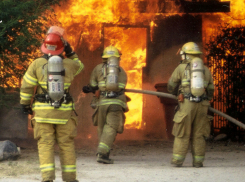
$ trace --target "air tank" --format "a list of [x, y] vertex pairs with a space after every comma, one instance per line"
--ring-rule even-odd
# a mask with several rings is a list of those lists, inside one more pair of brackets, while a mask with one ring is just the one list
[[107, 68], [106, 85], [106, 89], [109, 91], [117, 91], [118, 89], [118, 83], [119, 67], [119, 59], [121, 58], [113, 56], [109, 58], [108, 57], [107, 64]]
[[202, 59], [196, 57], [194, 58], [193, 58], [190, 65], [191, 65], [191, 69], [190, 67], [191, 73], [191, 91], [192, 95], [198, 97], [203, 95], [205, 91], [204, 84], [204, 65]]
[[50, 98], [54, 101], [52, 105], [53, 105], [56, 107], [58, 107], [60, 99], [64, 96], [64, 79], [65, 73], [63, 65], [63, 59], [59, 56], [53, 56], [48, 59], [48, 94]]

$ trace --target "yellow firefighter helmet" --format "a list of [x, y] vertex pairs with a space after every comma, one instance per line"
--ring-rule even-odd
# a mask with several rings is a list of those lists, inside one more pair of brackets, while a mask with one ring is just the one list
[[180, 53], [181, 54], [202, 54], [202, 52], [201, 52], [199, 47], [196, 43], [192, 42], [189, 42], [183, 45], [181, 50]]
[[111, 46], [106, 47], [103, 52], [102, 57], [103, 58], [108, 58], [113, 56], [117, 57], [121, 57], [120, 56], [118, 49], [116, 47], [109, 45]]

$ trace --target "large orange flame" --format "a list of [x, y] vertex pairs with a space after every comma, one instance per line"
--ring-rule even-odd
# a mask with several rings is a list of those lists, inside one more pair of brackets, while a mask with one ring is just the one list
[[[117, 47], [122, 53], [121, 61], [120, 65], [124, 68], [128, 76], [128, 81], [127, 88], [131, 88], [142, 89], [142, 69], [145, 65], [146, 53], [146, 28], [140, 28], [126, 27], [126, 25], [137, 25], [137, 24], [150, 26], [150, 22], [153, 26], [153, 15], [146, 14], [142, 16], [137, 10], [136, 1], [122, 1], [118, 0], [114, 1], [96, 0], [70, 0], [67, 4], [56, 8], [57, 19], [62, 23], [62, 26], [66, 29], [68, 41], [74, 46], [79, 46], [79, 37], [86, 43], [88, 48], [92, 51], [99, 47], [101, 44], [101, 30], [104, 24], [108, 24], [124, 26], [124, 28], [114, 27], [105, 27], [104, 32], [104, 46], [113, 45]], [[141, 128], [142, 116], [142, 109], [143, 103], [142, 95], [138, 94], [128, 94], [132, 101], [128, 103], [129, 111], [126, 115], [126, 122], [125, 124], [126, 128]], [[152, 9], [156, 7], [151, 4]]]
[[[128, 88], [142, 89], [142, 69], [145, 65], [146, 53], [146, 32], [145, 28], [128, 28], [126, 29], [122, 27], [108, 27], [104, 29], [105, 35], [105, 46], [113, 45], [120, 49], [122, 53], [120, 65], [126, 70], [128, 78], [128, 82], [127, 87]], [[128, 102], [129, 112], [126, 113], [126, 121], [125, 128], [136, 128], [140, 129], [142, 120], [142, 108], [143, 104], [142, 101], [143, 99], [141, 94], [137, 94], [127, 93], [127, 95], [131, 98], [132, 102]]]

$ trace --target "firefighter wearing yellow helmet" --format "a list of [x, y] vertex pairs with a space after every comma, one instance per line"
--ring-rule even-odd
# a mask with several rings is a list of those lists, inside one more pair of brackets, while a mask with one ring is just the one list
[[173, 148], [173, 154], [171, 162], [174, 166], [181, 167], [185, 159], [188, 149], [189, 144], [191, 144], [191, 150], [193, 158], [193, 167], [202, 167], [205, 155], [205, 147], [206, 145], [205, 138], [209, 137], [210, 133], [210, 116], [208, 116], [207, 112], [210, 105], [209, 101], [213, 98], [214, 88], [213, 79], [211, 73], [207, 67], [203, 65], [203, 61], [200, 57], [201, 53], [199, 46], [193, 42], [189, 42], [184, 44], [180, 52], [182, 60], [181, 62], [172, 74], [168, 82], [168, 91], [173, 94], [178, 96], [178, 109], [173, 119], [174, 123], [172, 134], [175, 136]]
[[[41, 50], [44, 55], [31, 63], [24, 75], [20, 91], [20, 102], [23, 107], [23, 112], [27, 114], [32, 114], [32, 109], [34, 112], [34, 116], [31, 121], [33, 126], [34, 134], [34, 138], [37, 140], [40, 165], [40, 169], [42, 174], [42, 178], [44, 182], [52, 182], [55, 178], [55, 159], [54, 148], [56, 141], [60, 149], [60, 156], [62, 175], [63, 181], [70, 182], [79, 182], [76, 179], [76, 160], [74, 140], [75, 136], [76, 136], [77, 118], [74, 114], [74, 102], [69, 92], [69, 88], [74, 77], [80, 73], [84, 67], [83, 63], [78, 58], [77, 54], [72, 49], [68, 42], [64, 41], [62, 34], [58, 31], [53, 31], [48, 33], [41, 47]], [[34, 95], [34, 100], [31, 108], [31, 100]], [[55, 27], [51, 27], [52, 30], [57, 30]], [[59, 30], [64, 30], [58, 26]], [[63, 51], [66, 55], [62, 55]]]
[[109, 158], [110, 151], [114, 141], [115, 141], [117, 133], [123, 133], [124, 128], [125, 116], [124, 114], [127, 110], [126, 97], [124, 91], [127, 81], [127, 77], [126, 73], [123, 68], [119, 66], [119, 62], [120, 56], [119, 52], [117, 48], [113, 46], [109, 46], [104, 49], [102, 56], [102, 63], [98, 64], [93, 70], [90, 79], [90, 84], [83, 87], [83, 92], [86, 93], [92, 92], [96, 94], [94, 97], [97, 101], [94, 107], [95, 109], [94, 113], [92, 117], [94, 125], [99, 127], [97, 129], [98, 133], [99, 143], [97, 149], [97, 162], [107, 164], [112, 164], [113, 160]]
[[118, 57], [119, 59], [120, 55], [119, 52], [117, 48], [113, 46], [109, 46], [105, 48], [102, 55], [102, 58], [108, 58], [114, 56], [114, 57]]

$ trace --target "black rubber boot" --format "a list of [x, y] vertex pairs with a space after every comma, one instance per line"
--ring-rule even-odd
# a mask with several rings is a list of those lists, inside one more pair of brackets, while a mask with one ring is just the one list
[[107, 154], [108, 155], [99, 153], [97, 155], [97, 162], [99, 163], [108, 164], [112, 164], [115, 162], [111, 159], [109, 159], [109, 155]]

